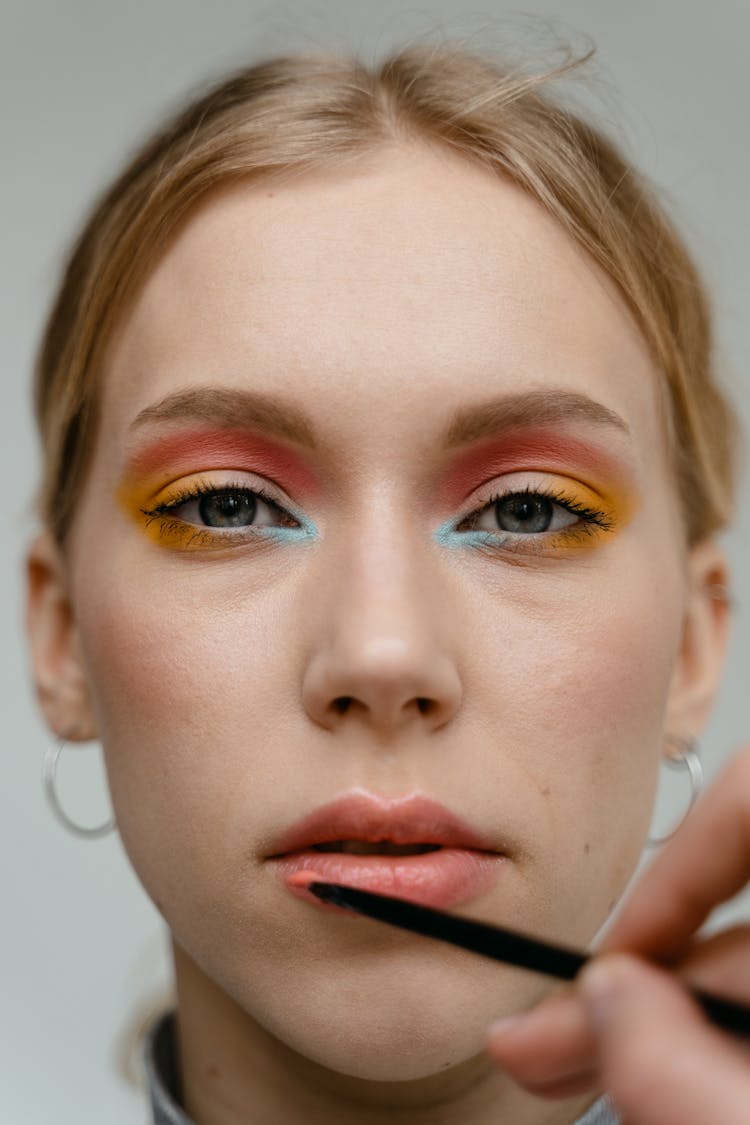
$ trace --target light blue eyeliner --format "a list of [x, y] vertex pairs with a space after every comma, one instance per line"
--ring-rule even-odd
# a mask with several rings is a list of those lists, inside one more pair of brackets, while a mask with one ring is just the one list
[[434, 534], [435, 540], [442, 546], [453, 548], [463, 548], [477, 546], [496, 546], [498, 542], [498, 535], [488, 531], [476, 530], [461, 532], [456, 531], [455, 521], [451, 520], [442, 525]]
[[255, 534], [284, 543], [302, 543], [320, 537], [318, 529], [313, 522], [300, 512], [285, 504], [284, 510], [300, 524], [300, 528], [278, 527], [257, 528]]

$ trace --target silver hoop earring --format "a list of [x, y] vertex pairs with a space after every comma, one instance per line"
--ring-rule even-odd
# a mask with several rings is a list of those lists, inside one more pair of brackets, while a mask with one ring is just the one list
[[734, 608], [734, 597], [729, 587], [721, 583], [710, 583], [707, 588], [708, 594], [711, 599], [717, 601], [724, 603], [730, 610]]
[[91, 839], [104, 837], [116, 829], [116, 822], [113, 816], [103, 824], [90, 828], [77, 824], [65, 812], [58, 798], [56, 787], [56, 778], [58, 765], [61, 754], [66, 745], [66, 741], [62, 740], [55, 745], [50, 746], [46, 751], [43, 764], [43, 784], [46, 795], [53, 812], [58, 821], [70, 832], [78, 837]]
[[673, 830], [664, 836], [648, 839], [647, 843], [651, 846], [658, 846], [667, 842], [677, 833], [692, 809], [701, 791], [703, 784], [703, 769], [698, 753], [698, 746], [696, 740], [669, 735], [666, 740], [667, 744], [673, 748], [672, 752], [667, 754], [663, 760], [665, 765], [674, 770], [687, 770], [690, 783], [690, 797], [687, 809]]

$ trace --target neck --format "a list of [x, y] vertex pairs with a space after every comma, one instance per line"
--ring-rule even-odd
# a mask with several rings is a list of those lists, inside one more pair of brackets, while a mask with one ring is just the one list
[[484, 1054], [425, 1078], [403, 1082], [378, 1082], [340, 1074], [302, 1056], [261, 1026], [202, 972], [178, 945], [173, 946], [178, 1001], [177, 1022], [184, 1109], [197, 1125], [297, 1125], [302, 1120], [308, 1125], [453, 1125], [458, 1121], [466, 1125], [571, 1125], [593, 1101], [590, 1095], [557, 1103], [531, 1097], [500, 1072]]

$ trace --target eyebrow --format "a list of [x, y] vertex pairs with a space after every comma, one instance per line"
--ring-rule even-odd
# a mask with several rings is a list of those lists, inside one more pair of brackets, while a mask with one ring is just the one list
[[[544, 388], [539, 390], [508, 394], [478, 402], [457, 410], [443, 432], [441, 444], [450, 449], [510, 431], [529, 427], [580, 421], [630, 434], [630, 428], [620, 415], [587, 395], [555, 388]], [[314, 449], [318, 444], [313, 425], [305, 412], [276, 396], [245, 389], [197, 387], [171, 394], [141, 411], [130, 426], [131, 431], [158, 421], [200, 421], [233, 428], [254, 428]]]
[[274, 396], [249, 390], [207, 387], [198, 387], [175, 392], [139, 412], [130, 427], [131, 431], [153, 422], [168, 421], [194, 421], [205, 422], [229, 428], [259, 429], [267, 433], [313, 448], [317, 445], [314, 429], [307, 415], [298, 408]]
[[444, 444], [449, 448], [477, 441], [483, 438], [497, 436], [508, 431], [530, 427], [580, 421], [603, 428], [615, 429], [630, 436], [630, 427], [620, 415], [587, 395], [555, 388], [544, 389], [512, 394], [491, 399], [457, 410], [446, 429], [443, 438]]

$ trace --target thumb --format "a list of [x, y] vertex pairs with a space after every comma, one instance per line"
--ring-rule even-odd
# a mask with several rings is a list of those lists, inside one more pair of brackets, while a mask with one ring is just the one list
[[737, 1043], [712, 1027], [678, 981], [664, 971], [624, 954], [611, 954], [593, 962], [580, 976], [581, 992], [597, 1043], [600, 1083], [609, 1093], [628, 1125], [744, 1125], [750, 1120], [750, 1064]]

